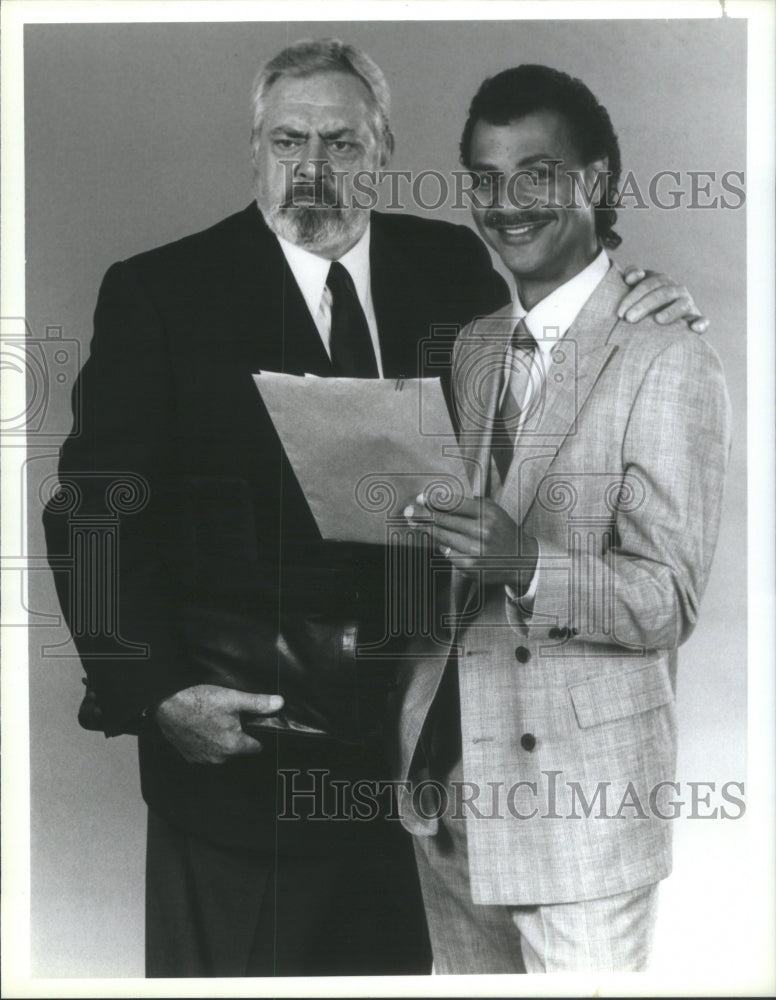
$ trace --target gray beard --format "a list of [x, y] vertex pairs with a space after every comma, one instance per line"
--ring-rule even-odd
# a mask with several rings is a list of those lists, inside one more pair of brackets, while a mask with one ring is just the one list
[[337, 243], [348, 237], [356, 239], [363, 221], [363, 212], [358, 209], [347, 209], [340, 207], [320, 207], [316, 206], [288, 207], [276, 206], [268, 211], [262, 213], [268, 226], [277, 236], [311, 251]]

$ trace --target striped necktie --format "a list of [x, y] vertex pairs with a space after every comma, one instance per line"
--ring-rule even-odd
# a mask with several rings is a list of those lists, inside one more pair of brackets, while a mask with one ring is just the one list
[[537, 344], [524, 319], [521, 319], [515, 328], [506, 353], [500, 405], [495, 422], [491, 449], [503, 484], [512, 461], [517, 436], [530, 405], [530, 400], [527, 396]]

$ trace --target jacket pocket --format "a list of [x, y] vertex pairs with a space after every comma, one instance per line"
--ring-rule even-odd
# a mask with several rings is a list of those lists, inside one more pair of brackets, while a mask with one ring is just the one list
[[607, 674], [570, 685], [568, 689], [579, 726], [587, 728], [648, 711], [674, 701], [674, 694], [665, 666], [660, 660], [620, 674]]

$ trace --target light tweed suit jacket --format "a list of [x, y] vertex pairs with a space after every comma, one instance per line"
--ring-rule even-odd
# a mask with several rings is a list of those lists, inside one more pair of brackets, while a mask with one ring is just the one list
[[[458, 646], [464, 779], [473, 807], [465, 807], [473, 902], [487, 904], [541, 904], [599, 898], [650, 884], [666, 876], [671, 870], [671, 802], [676, 753], [675, 688], [677, 647], [689, 637], [696, 623], [716, 541], [729, 443], [729, 404], [720, 363], [712, 347], [681, 323], [663, 327], [648, 318], [634, 326], [617, 320], [616, 307], [627, 288], [614, 264], [562, 339], [554, 346], [540, 401], [521, 432], [506, 480], [500, 485], [490, 452], [504, 353], [515, 324], [509, 307], [467, 326], [458, 339], [454, 360], [454, 387], [461, 424], [461, 445], [477, 493], [492, 496], [540, 545], [538, 585], [530, 618], [508, 598], [503, 586], [480, 587], [454, 572], [452, 585], [453, 633]], [[406, 780], [421, 729], [444, 668], [444, 658], [419, 644], [404, 694], [400, 720], [401, 778]], [[405, 799], [404, 824], [416, 834], [432, 834], [436, 824], [410, 809]]]

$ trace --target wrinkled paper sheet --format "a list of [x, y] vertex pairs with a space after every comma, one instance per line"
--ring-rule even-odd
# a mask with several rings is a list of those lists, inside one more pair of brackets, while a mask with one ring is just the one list
[[472, 494], [441, 387], [439, 378], [395, 380], [381, 379], [324, 378], [266, 372], [252, 375], [324, 539], [385, 544], [389, 536], [394, 541], [407, 529], [401, 512], [421, 491], [439, 505], [452, 510], [461, 498]]

